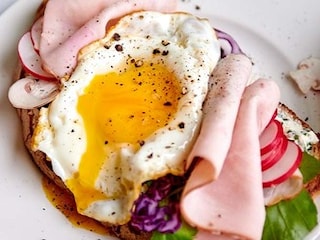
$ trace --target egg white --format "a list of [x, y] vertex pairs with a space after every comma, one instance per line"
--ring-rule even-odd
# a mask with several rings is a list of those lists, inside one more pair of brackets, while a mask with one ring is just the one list
[[[80, 53], [77, 67], [69, 79], [64, 81], [61, 91], [54, 101], [47, 107], [41, 107], [39, 121], [33, 137], [33, 149], [43, 151], [52, 162], [54, 172], [66, 183], [78, 173], [80, 163], [87, 146], [87, 133], [82, 116], [78, 112], [77, 105], [80, 97], [96, 75], [112, 72], [120, 73], [125, 71], [129, 64], [133, 61], [146, 64], [162, 65], [177, 78], [180, 86], [180, 96], [176, 113], [166, 125], [156, 130], [143, 140], [144, 144], [138, 149], [125, 142], [118, 144], [119, 150], [107, 156], [95, 181], [94, 188], [105, 196], [103, 199], [95, 199], [88, 203], [86, 209], [78, 208], [79, 212], [95, 219], [116, 224], [126, 223], [130, 218], [130, 209], [141, 191], [142, 183], [170, 173], [180, 175], [184, 173], [184, 163], [187, 155], [197, 135], [202, 115], [202, 105], [207, 92], [208, 79], [220, 56], [220, 46], [209, 22], [186, 13], [165, 14], [156, 12], [142, 11], [124, 17], [107, 33], [106, 37], [84, 48]], [[81, 196], [75, 196], [77, 204], [81, 201]]]

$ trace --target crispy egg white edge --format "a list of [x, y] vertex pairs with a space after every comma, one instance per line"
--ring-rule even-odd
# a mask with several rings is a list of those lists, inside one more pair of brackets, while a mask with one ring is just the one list
[[[159, 129], [146, 139], [144, 144], [139, 151], [135, 153], [130, 148], [125, 148], [121, 151], [123, 164], [122, 174], [127, 180], [139, 185], [143, 182], [171, 172], [182, 174], [184, 170], [184, 161], [196, 135], [202, 116], [201, 107], [206, 95], [208, 79], [220, 56], [220, 46], [208, 21], [183, 13], [173, 15], [154, 12], [139, 12], [120, 19], [119, 23], [109, 32], [105, 38], [83, 49], [81, 53], [81, 58], [76, 69], [69, 80], [67, 80], [57, 98], [51, 103], [50, 107], [41, 109], [38, 127], [39, 131], [34, 139], [34, 147], [46, 153], [52, 162], [55, 173], [65, 181], [73, 176], [78, 169], [82, 155], [86, 148], [86, 135], [82, 118], [77, 111], [77, 100], [91, 80], [95, 75], [105, 73], [119, 68], [128, 54], [133, 58], [147, 60], [156, 58], [152, 54], [154, 47], [169, 50], [169, 55], [156, 57], [170, 70], [174, 72], [186, 94], [179, 100], [177, 113], [167, 126]], [[89, 216], [101, 221], [116, 223], [122, 222], [124, 218], [127, 220], [130, 209], [139, 192], [133, 191], [121, 199], [96, 201], [89, 206], [85, 213]], [[110, 184], [97, 180], [96, 185], [98, 189], [105, 190]], [[116, 43], [123, 45], [123, 51], [119, 52], [113, 47]], [[122, 38], [118, 41], [113, 41], [112, 36], [117, 32]], [[185, 80], [188, 74], [195, 80], [192, 84]], [[153, 161], [146, 161], [147, 157], [152, 152], [154, 157]], [[177, 127], [180, 122], [185, 122], [185, 128], [181, 129]], [[170, 42], [168, 46], [163, 46], [162, 40]], [[174, 144], [171, 148], [166, 148], [166, 146]], [[101, 179], [106, 178], [101, 172]], [[109, 49], [104, 48], [107, 43]], [[120, 184], [116, 181], [111, 184]], [[119, 211], [114, 214], [115, 210]]]

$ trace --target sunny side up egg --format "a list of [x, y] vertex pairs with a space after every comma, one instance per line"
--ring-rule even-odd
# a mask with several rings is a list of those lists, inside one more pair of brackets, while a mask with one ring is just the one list
[[198, 133], [202, 115], [202, 105], [207, 92], [208, 80], [220, 56], [220, 45], [212, 28], [208, 21], [185, 13], [166, 14], [155, 12], [142, 11], [127, 15], [108, 31], [106, 37], [82, 49], [77, 66], [70, 78], [64, 81], [61, 91], [54, 101], [47, 107], [41, 107], [39, 119], [33, 137], [33, 149], [43, 151], [52, 163], [54, 172], [62, 179], [75, 196], [77, 207], [80, 213], [101, 221], [117, 224], [123, 224], [130, 220], [130, 209], [142, 190], [142, 183], [168, 174], [183, 175], [186, 158]]

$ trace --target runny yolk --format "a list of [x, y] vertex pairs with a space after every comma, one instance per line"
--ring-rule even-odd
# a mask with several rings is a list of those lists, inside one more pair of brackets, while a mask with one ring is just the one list
[[115, 72], [110, 72], [104, 75], [99, 75], [95, 76], [78, 101], [78, 112], [83, 118], [87, 139], [87, 145], [86, 150], [81, 160], [79, 171], [73, 179], [68, 180], [67, 184], [70, 189], [74, 193], [78, 208], [80, 210], [87, 208], [90, 203], [94, 201], [113, 197], [115, 196], [106, 196], [94, 188], [95, 182], [98, 177], [100, 171], [112, 152], [119, 152], [121, 143], [129, 143], [136, 151], [140, 148], [146, 138], [158, 129], [164, 127], [170, 121], [177, 110], [178, 101], [181, 96], [181, 89], [178, 81], [172, 72], [169, 71], [165, 66], [146, 63], [140, 64], [131, 64], [126, 66], [127, 68], [119, 73]]

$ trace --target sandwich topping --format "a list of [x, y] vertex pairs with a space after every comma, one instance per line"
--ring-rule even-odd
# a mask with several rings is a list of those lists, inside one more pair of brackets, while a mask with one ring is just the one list
[[311, 152], [312, 148], [312, 146], [318, 142], [319, 142], [319, 140], [316, 134], [309, 128], [305, 127], [300, 122], [285, 114], [281, 111], [280, 110], [278, 116], [277, 114], [277, 119], [281, 122], [285, 132], [288, 139], [293, 140], [297, 144], [305, 151], [309, 153]]
[[123, 224], [129, 221], [131, 208], [141, 192], [142, 183], [169, 174], [182, 175], [184, 171], [184, 161], [195, 138], [200, 124], [202, 103], [206, 95], [209, 76], [219, 58], [220, 48], [212, 28], [206, 20], [202, 20], [188, 14], [180, 13], [165, 14], [157, 12], [145, 11], [127, 15], [111, 28], [106, 37], [82, 49], [77, 67], [69, 79], [62, 82], [61, 92], [49, 106], [41, 108], [39, 120], [33, 138], [33, 149], [42, 151], [50, 158], [55, 172], [65, 183], [74, 195], [79, 213], [114, 224]]
[[[313, 145], [320, 141], [313, 131], [279, 108], [280, 90], [273, 81], [262, 79], [250, 82], [252, 63], [232, 37], [220, 30], [212, 28], [208, 20], [199, 18], [187, 13], [175, 12], [177, 1], [123, 0], [98, 0], [93, 4], [89, 1], [79, 0], [67, 3], [63, 0], [48, 0], [42, 17], [36, 20], [29, 32], [23, 35], [18, 45], [19, 57], [26, 75], [11, 86], [8, 95], [13, 106], [24, 109], [40, 108], [40, 113], [32, 138], [32, 151], [42, 151], [51, 162], [54, 173], [59, 176], [75, 198], [78, 212], [102, 222], [118, 225], [128, 224], [138, 231], [153, 232], [154, 239], [165, 234], [180, 234], [182, 230], [187, 238], [208, 239], [221, 236], [232, 239], [260, 239], [268, 235], [266, 219], [270, 219], [269, 206], [277, 204], [284, 199], [292, 199], [304, 193], [304, 168], [299, 169], [303, 151], [311, 155]], [[302, 196], [303, 200], [307, 199], [310, 209], [315, 206], [307, 194]], [[229, 42], [231, 51], [222, 48], [221, 40]], [[75, 19], [80, 11], [85, 14]]]

